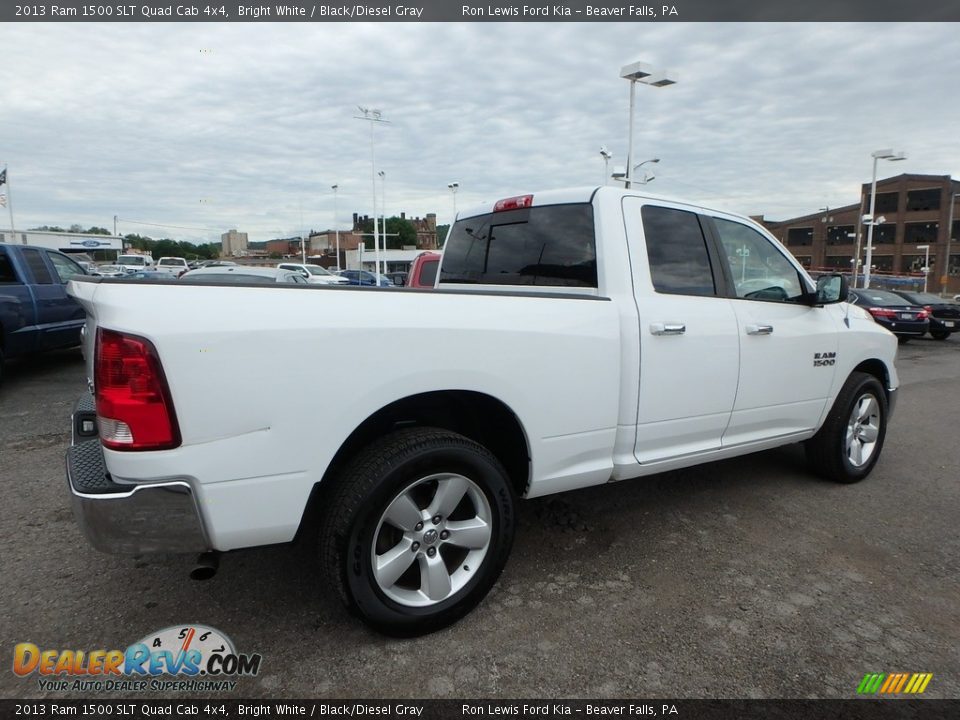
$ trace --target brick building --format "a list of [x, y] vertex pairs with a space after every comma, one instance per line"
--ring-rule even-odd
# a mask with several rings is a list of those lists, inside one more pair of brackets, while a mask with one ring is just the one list
[[[929, 290], [941, 292], [941, 281], [948, 280], [943, 290], [951, 294], [960, 293], [960, 235], [960, 183], [949, 176], [903, 174], [878, 181], [874, 215], [881, 222], [873, 228], [872, 272], [878, 275], [913, 275], [922, 277], [926, 251], [917, 247], [929, 245]], [[861, 273], [867, 244], [867, 227], [860, 219], [870, 208], [870, 183], [863, 183], [859, 203], [836, 208], [823, 209], [818, 212], [778, 222], [757, 219], [783, 243], [805, 267], [814, 270], [851, 271], [859, 237]], [[952, 223], [949, 267], [945, 274], [949, 224]]]

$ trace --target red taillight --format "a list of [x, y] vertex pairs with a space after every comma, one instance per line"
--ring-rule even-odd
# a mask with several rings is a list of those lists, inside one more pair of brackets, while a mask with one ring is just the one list
[[501, 199], [494, 204], [493, 212], [499, 212], [516, 209], [528, 208], [532, 206], [534, 196], [532, 194]]
[[918, 312], [917, 317], [918, 320], [922, 320], [927, 319], [930, 313], [929, 309], [925, 309], [927, 310], [922, 310]]
[[871, 307], [867, 308], [868, 312], [874, 317], [879, 317], [891, 319], [896, 319], [897, 315], [896, 311], [891, 310], [883, 308]]
[[105, 447], [115, 450], [157, 450], [174, 448], [180, 445], [181, 438], [167, 384], [156, 350], [150, 341], [143, 338], [100, 328], [97, 333], [95, 357], [95, 401], [101, 440]]

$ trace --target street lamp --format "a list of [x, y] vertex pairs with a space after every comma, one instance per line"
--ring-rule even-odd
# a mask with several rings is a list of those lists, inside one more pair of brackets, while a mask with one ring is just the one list
[[[870, 288], [871, 265], [873, 245], [872, 242], [874, 225], [878, 223], [874, 219], [876, 187], [877, 164], [879, 159], [883, 159], [891, 161], [898, 161], [905, 160], [906, 156], [902, 152], [896, 153], [889, 149], [875, 151], [872, 153], [873, 161], [873, 171], [872, 175], [870, 208], [868, 213], [869, 219], [866, 254], [864, 266], [864, 288]], [[865, 216], [864, 222], [868, 222]]]
[[365, 120], [370, 123], [371, 153], [371, 181], [373, 201], [374, 236], [375, 266], [378, 272], [380, 267], [379, 238], [377, 215], [375, 172], [374, 127], [375, 123], [390, 123], [382, 118], [382, 112], [377, 109], [373, 109], [357, 106], [359, 111], [363, 113], [363, 117], [355, 116], [355, 119]]
[[925, 258], [922, 270], [924, 274], [924, 283], [923, 292], [927, 293], [927, 284], [930, 267], [929, 266], [929, 255], [930, 247], [928, 243], [927, 245], [916, 245], [916, 250], [925, 250]]
[[604, 161], [604, 166], [603, 185], [607, 185], [609, 176], [609, 162], [612, 157], [612, 153], [608, 150], [606, 146], [601, 146], [600, 151], [599, 151]]
[[677, 75], [669, 71], [656, 69], [644, 62], [635, 62], [621, 68], [620, 77], [630, 81], [629, 123], [628, 141], [627, 172], [625, 187], [629, 189], [631, 185], [632, 175], [634, 128], [635, 100], [635, 89], [637, 82], [656, 87], [663, 87], [674, 84], [678, 81]]
[[[635, 172], [644, 165], [649, 164], [653, 164], [661, 162], [659, 158], [651, 158], [653, 159], [646, 160], [634, 166], [633, 173], [637, 173]], [[637, 182], [644, 185], [655, 179], [656, 176], [652, 174], [648, 175], [644, 173], [643, 179]]]
[[334, 183], [331, 187], [334, 194], [334, 220], [336, 243], [336, 250], [337, 264], [336, 266], [338, 271], [342, 269], [340, 265], [340, 254], [339, 231], [337, 205], [337, 197], [338, 185]]
[[386, 214], [385, 191], [385, 171], [382, 170], [377, 173], [381, 179], [381, 190], [382, 216], [382, 221], [381, 225], [382, 229], [383, 249], [384, 256], [383, 261], [383, 269], [382, 271], [378, 265], [377, 273], [385, 273], [386, 269], [386, 239], [387, 235], [386, 230]]
[[454, 210], [453, 219], [454, 223], [456, 221], [457, 209], [456, 195], [459, 187], [459, 182], [455, 181], [448, 184], [448, 187], [451, 191], [453, 199], [453, 206]]
[[[950, 254], [953, 229], [954, 207], [957, 198], [960, 198], [960, 194], [955, 193], [951, 193], [949, 201], [950, 202], [949, 211], [949, 217], [947, 229], [946, 252], [946, 259], [943, 272], [940, 278], [940, 292], [941, 296], [948, 291], [949, 276], [950, 270]], [[950, 177], [948, 180], [952, 188], [953, 181]]]

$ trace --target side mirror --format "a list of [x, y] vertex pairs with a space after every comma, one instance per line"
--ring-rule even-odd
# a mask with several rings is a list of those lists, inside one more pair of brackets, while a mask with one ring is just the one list
[[832, 274], [819, 277], [817, 281], [816, 299], [816, 303], [820, 305], [833, 304], [847, 301], [849, 293], [849, 288], [845, 277], [840, 274]]

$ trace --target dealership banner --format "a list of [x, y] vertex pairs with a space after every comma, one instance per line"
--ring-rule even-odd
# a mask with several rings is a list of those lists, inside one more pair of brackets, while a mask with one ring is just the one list
[[378, 0], [327, 2], [298, 0], [264, 3], [223, 0], [172, 2], [159, 0], [131, 3], [82, 0], [35, 0], [31, 2], [0, 2], [0, 21], [45, 22], [429, 22], [445, 21], [576, 22], [629, 22], [638, 23], [712, 21], [802, 21], [825, 22], [850, 21], [960, 21], [960, 4], [952, 0], [929, 0], [921, 4], [887, 0], [807, 0], [801, 3], [772, 3], [765, 0], [670, 0], [645, 3], [616, 0], [602, 3], [577, 0], [555, 3], [501, 1], [493, 3], [449, 0], [417, 0], [407, 3]]
[[260, 699], [236, 700], [171, 698], [162, 700], [55, 700], [0, 700], [0, 720], [11, 718], [93, 717], [98, 718], [275, 718], [279, 717], [322, 718], [415, 718], [429, 720], [464, 720], [468, 718], [512, 717], [517, 718], [654, 718], [692, 720], [759, 720], [768, 718], [813, 720], [842, 718], [846, 720], [897, 720], [901, 719], [934, 720], [960, 717], [960, 700], [890, 701], [862, 700], [673, 700], [651, 699], [611, 700], [427, 700], [391, 699], [346, 700]]

